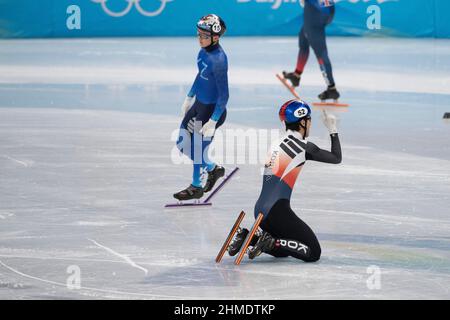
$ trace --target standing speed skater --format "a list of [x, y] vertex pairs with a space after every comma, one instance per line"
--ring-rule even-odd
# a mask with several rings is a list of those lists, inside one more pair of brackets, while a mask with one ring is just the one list
[[[175, 199], [182, 200], [198, 199], [213, 188], [218, 179], [224, 176], [225, 168], [214, 163], [208, 156], [208, 149], [214, 137], [215, 130], [223, 124], [226, 118], [226, 106], [229, 98], [228, 77], [228, 65], [227, 56], [218, 41], [226, 30], [226, 24], [221, 18], [214, 14], [210, 14], [201, 18], [197, 24], [197, 33], [199, 44], [201, 48], [197, 58], [198, 73], [192, 86], [181, 108], [183, 118], [180, 128], [180, 134], [177, 141], [177, 146], [179, 150], [193, 161], [193, 170], [192, 183], [185, 189], [174, 194]], [[203, 171], [207, 171], [207, 180], [204, 186], [201, 178]]]
[[[323, 111], [323, 121], [330, 133], [331, 145], [331, 151], [323, 150], [313, 143], [307, 140], [310, 131], [311, 121], [311, 109], [308, 104], [300, 100], [290, 100], [283, 104], [279, 111], [279, 116], [286, 129], [285, 135], [271, 148], [269, 156], [265, 164], [262, 190], [254, 208], [255, 219], [260, 222], [259, 226], [262, 230], [252, 235], [247, 228], [236, 228], [237, 232], [228, 247], [228, 253], [232, 256], [247, 251], [243, 244], [249, 245], [248, 254], [249, 258], [253, 259], [263, 253], [278, 257], [285, 257], [290, 256], [308, 262], [314, 262], [319, 260], [321, 255], [321, 247], [315, 234], [309, 226], [295, 214], [290, 205], [291, 194], [297, 178], [307, 161], [315, 161], [332, 164], [339, 164], [342, 160], [341, 146], [336, 125], [336, 117]], [[249, 240], [245, 241], [248, 235], [253, 237]], [[256, 230], [254, 225], [251, 231]]]
[[302, 0], [304, 3], [304, 23], [299, 34], [299, 50], [296, 67], [293, 72], [289, 72], [283, 71], [283, 77], [291, 82], [293, 87], [299, 86], [300, 80], [306, 64], [308, 60], [310, 52], [310, 46], [313, 50], [318, 61], [320, 69], [327, 85], [327, 89], [318, 96], [320, 100], [325, 101], [331, 99], [337, 101], [341, 95], [337, 90], [333, 75], [331, 62], [328, 53], [326, 39], [325, 29], [333, 20], [335, 12], [335, 5], [334, 0]]

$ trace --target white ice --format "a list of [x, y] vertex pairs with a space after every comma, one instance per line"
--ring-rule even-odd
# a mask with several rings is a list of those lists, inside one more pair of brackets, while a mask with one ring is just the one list
[[[311, 265], [291, 258], [278, 259], [262, 256], [235, 267], [232, 258], [225, 256], [221, 264], [215, 264], [214, 259], [240, 209], [248, 212], [244, 224], [248, 227], [253, 221], [253, 206], [261, 189], [260, 164], [239, 164], [240, 172], [215, 198], [212, 208], [163, 209], [166, 203], [172, 202], [171, 195], [190, 183], [191, 165], [173, 165], [170, 156], [173, 146], [170, 135], [179, 125], [181, 104], [194, 76], [197, 47], [196, 38], [149, 38], [145, 39], [39, 40], [0, 40], [0, 299], [103, 299], [107, 298], [144, 299], [450, 299], [450, 124], [442, 119], [443, 114], [450, 111], [450, 41], [369, 38], [331, 38], [328, 43], [336, 80], [344, 102], [352, 104], [347, 112], [338, 112], [344, 162], [336, 166], [307, 162], [293, 193], [292, 207], [315, 231], [322, 246], [322, 259]], [[230, 58], [230, 95], [228, 118], [224, 128], [281, 128], [277, 118], [278, 105], [290, 98], [288, 91], [277, 82], [274, 73], [295, 67], [296, 38], [223, 38], [223, 45]], [[311, 55], [299, 93], [311, 103], [324, 86], [315, 58]], [[315, 112], [311, 140], [329, 149], [328, 136]], [[73, 288], [73, 269], [81, 272], [80, 289]], [[379, 286], [370, 270], [380, 270]]]

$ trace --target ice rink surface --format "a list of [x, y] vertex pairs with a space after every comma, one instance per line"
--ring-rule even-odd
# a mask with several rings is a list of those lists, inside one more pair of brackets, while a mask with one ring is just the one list
[[[216, 197], [211, 208], [163, 209], [166, 203], [172, 202], [171, 195], [190, 184], [191, 166], [174, 164], [171, 159], [174, 143], [171, 138], [180, 123], [180, 107], [196, 73], [197, 41], [193, 38], [157, 38], [70, 40], [0, 40], [0, 299], [402, 299], [450, 299], [450, 124], [442, 119], [443, 114], [450, 111], [450, 41], [367, 38], [331, 38], [328, 43], [341, 101], [351, 104], [347, 112], [337, 112], [343, 151], [343, 163], [337, 166], [308, 162], [297, 182], [292, 199], [292, 208], [315, 231], [322, 246], [322, 259], [311, 265], [291, 258], [277, 259], [264, 255], [236, 266], [228, 255], [219, 266], [213, 261], [240, 209], [248, 212], [243, 224], [249, 226], [253, 221], [253, 208], [261, 187], [261, 164], [227, 163], [227, 170], [240, 166], [238, 174]], [[297, 50], [296, 38], [224, 38], [222, 44], [229, 57], [230, 98], [227, 121], [223, 129], [282, 129], [277, 117], [278, 107], [291, 96], [274, 76], [275, 72], [294, 69]], [[315, 57], [311, 55], [299, 93], [306, 101], [313, 102], [324, 86]], [[310, 140], [329, 149], [329, 138], [315, 110]], [[82, 275], [80, 284], [73, 280], [78, 271]]]

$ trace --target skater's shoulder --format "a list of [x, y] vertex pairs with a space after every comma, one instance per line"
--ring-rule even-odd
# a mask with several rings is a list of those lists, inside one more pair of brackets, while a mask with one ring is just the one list
[[277, 154], [282, 151], [291, 155], [294, 154], [299, 154], [305, 152], [307, 148], [308, 141], [304, 139], [301, 134], [296, 131], [287, 130], [283, 135], [271, 144], [271, 150], [272, 156], [274, 152]]
[[211, 53], [221, 55], [226, 55], [225, 51], [222, 46], [218, 43], [215, 47], [214, 50], [211, 51]]
[[302, 134], [300, 134], [300, 132], [292, 130], [287, 130], [285, 136], [284, 134], [283, 140], [285, 140], [287, 138], [296, 142], [299, 146], [304, 147], [305, 147], [308, 141], [306, 140], [308, 139], [303, 138]]
[[212, 50], [208, 50], [202, 49], [200, 53], [199, 52], [199, 57], [204, 61], [209, 64], [223, 66], [227, 66], [228, 62], [227, 57], [224, 51], [219, 47], [215, 48], [217, 49]]
[[227, 57], [227, 56], [220, 44], [217, 44], [207, 49], [203, 49], [206, 54], [213, 59], [226, 59]]
[[315, 153], [319, 151], [320, 149], [316, 144], [310, 141], [307, 141], [306, 146], [306, 152], [309, 153]]
[[209, 61], [213, 68], [214, 72], [222, 73], [226, 73], [228, 70], [228, 62], [226, 56], [220, 55], [215, 55], [217, 56], [212, 56]]

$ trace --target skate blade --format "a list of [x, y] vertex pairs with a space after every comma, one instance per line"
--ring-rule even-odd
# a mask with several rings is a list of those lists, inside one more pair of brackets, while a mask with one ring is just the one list
[[264, 217], [262, 213], [259, 213], [255, 221], [251, 230], [247, 236], [247, 237], [243, 245], [239, 254], [235, 260], [235, 265], [240, 265], [241, 262], [248, 248], [253, 237], [257, 231], [261, 222], [263, 218]]
[[300, 96], [298, 95], [293, 86], [291, 86], [283, 76], [279, 74], [276, 74], [276, 76], [280, 81], [291, 93], [294, 97], [300, 100], [301, 100]]
[[225, 174], [222, 181], [219, 185], [208, 192], [209, 194], [207, 198], [206, 198], [204, 202], [207, 203], [224, 187], [231, 178], [239, 169], [238, 167], [235, 167], [230, 174], [226, 175]]
[[349, 112], [349, 108], [347, 107], [331, 106], [315, 105], [313, 103], [313, 109], [317, 111], [325, 111], [333, 113]]
[[176, 202], [178, 203], [171, 204], [167, 204], [166, 203], [165, 208], [189, 207], [197, 206], [211, 206], [212, 204], [211, 200], [224, 186], [239, 169], [237, 166], [229, 175], [225, 175], [222, 182], [215, 188], [211, 190], [209, 194], [206, 198], [205, 200], [197, 199], [194, 200], [194, 202], [182, 202], [185, 201], [192, 201], [190, 200], [183, 200]]
[[187, 207], [206, 206], [210, 206], [213, 204], [209, 202], [202, 202], [199, 200], [195, 200], [194, 202], [190, 202], [180, 201], [176, 203], [168, 204], [165, 205], [165, 208], [170, 208], [183, 207]]
[[351, 105], [347, 104], [340, 103], [337, 101], [331, 102], [327, 102], [321, 101], [323, 102], [319, 102], [313, 103], [313, 106], [320, 107], [348, 107]]
[[228, 235], [215, 260], [216, 263], [220, 263], [232, 240], [234, 236], [240, 227], [240, 225], [245, 215], [245, 211], [241, 211], [241, 212], [238, 217]]

